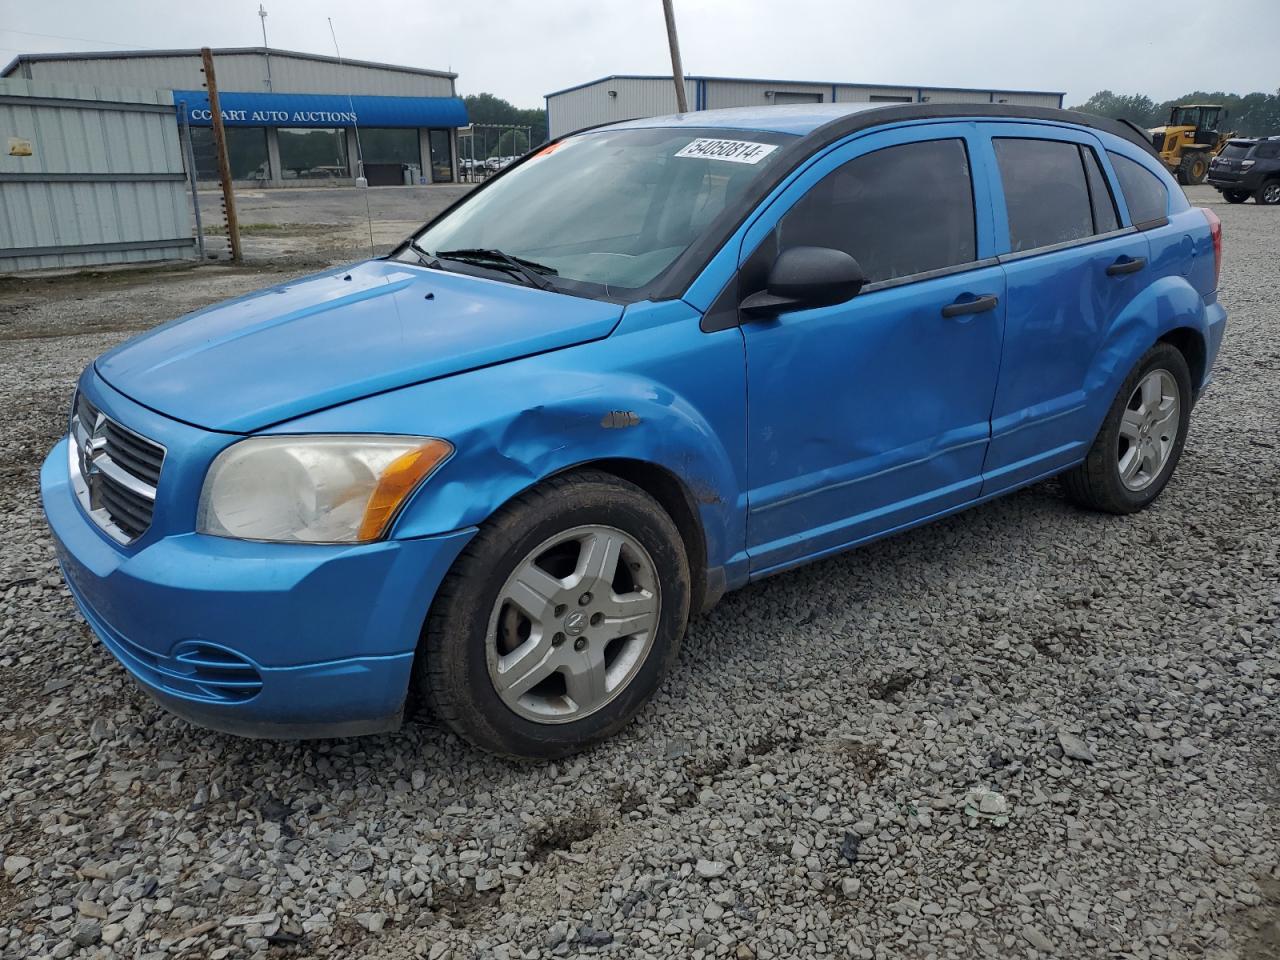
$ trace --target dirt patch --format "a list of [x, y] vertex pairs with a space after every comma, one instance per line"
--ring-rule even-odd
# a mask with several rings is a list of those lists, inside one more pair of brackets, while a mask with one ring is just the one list
[[557, 851], [570, 849], [572, 845], [590, 839], [601, 827], [601, 820], [596, 812], [589, 814], [575, 814], [552, 822], [534, 831], [526, 847], [528, 859], [535, 863], [541, 862]]
[[1266, 878], [1258, 881], [1263, 902], [1238, 914], [1235, 925], [1236, 941], [1241, 943], [1239, 956], [1240, 960], [1274, 960], [1280, 956], [1280, 878]]
[[471, 887], [461, 891], [450, 888], [437, 892], [433, 898], [432, 912], [446, 920], [456, 929], [466, 928], [474, 923], [477, 917], [497, 907], [500, 899], [500, 892], [496, 890], [480, 892]]

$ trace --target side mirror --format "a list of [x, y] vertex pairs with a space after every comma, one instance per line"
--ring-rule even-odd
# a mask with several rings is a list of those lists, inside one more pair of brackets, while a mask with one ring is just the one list
[[798, 246], [783, 250], [774, 262], [768, 276], [766, 290], [749, 295], [740, 304], [740, 310], [752, 316], [771, 317], [788, 311], [833, 305], [847, 301], [857, 295], [866, 282], [862, 269], [854, 258], [844, 251], [824, 247]]

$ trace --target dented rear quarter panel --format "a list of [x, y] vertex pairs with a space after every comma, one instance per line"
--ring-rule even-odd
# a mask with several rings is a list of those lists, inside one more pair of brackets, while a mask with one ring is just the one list
[[607, 459], [635, 460], [663, 467], [681, 481], [702, 522], [709, 568], [724, 567], [729, 587], [746, 581], [745, 526], [745, 373], [742, 334], [736, 328], [709, 335], [699, 329], [700, 312], [679, 300], [629, 305], [616, 331], [608, 338], [401, 389], [293, 420], [265, 431], [278, 434], [340, 432], [397, 433], [438, 436], [453, 442], [456, 452], [413, 497], [396, 522], [392, 535], [398, 538], [420, 537], [478, 525], [505, 503], [543, 479], [576, 466]]

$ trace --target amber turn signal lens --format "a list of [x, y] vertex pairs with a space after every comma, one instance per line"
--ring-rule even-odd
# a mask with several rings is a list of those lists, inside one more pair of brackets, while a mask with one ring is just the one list
[[405, 498], [438, 466], [449, 456], [453, 449], [452, 445], [443, 440], [433, 439], [399, 457], [390, 463], [382, 473], [375, 489], [367, 504], [357, 535], [358, 541], [369, 541], [377, 539], [383, 535]]

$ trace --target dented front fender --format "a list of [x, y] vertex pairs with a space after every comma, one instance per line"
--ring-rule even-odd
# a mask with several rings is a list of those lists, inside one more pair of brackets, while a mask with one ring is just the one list
[[414, 496], [396, 522], [392, 535], [399, 538], [426, 536], [480, 524], [519, 493], [560, 472], [604, 460], [632, 460], [661, 467], [680, 480], [701, 521], [709, 567], [725, 567], [730, 586], [745, 579], [745, 455], [745, 372], [742, 339], [737, 328], [707, 335], [699, 329], [700, 314], [686, 303], [632, 304], [615, 332], [608, 338], [396, 390], [283, 424], [270, 432], [354, 432], [399, 433], [442, 437], [454, 445], [455, 453]]

